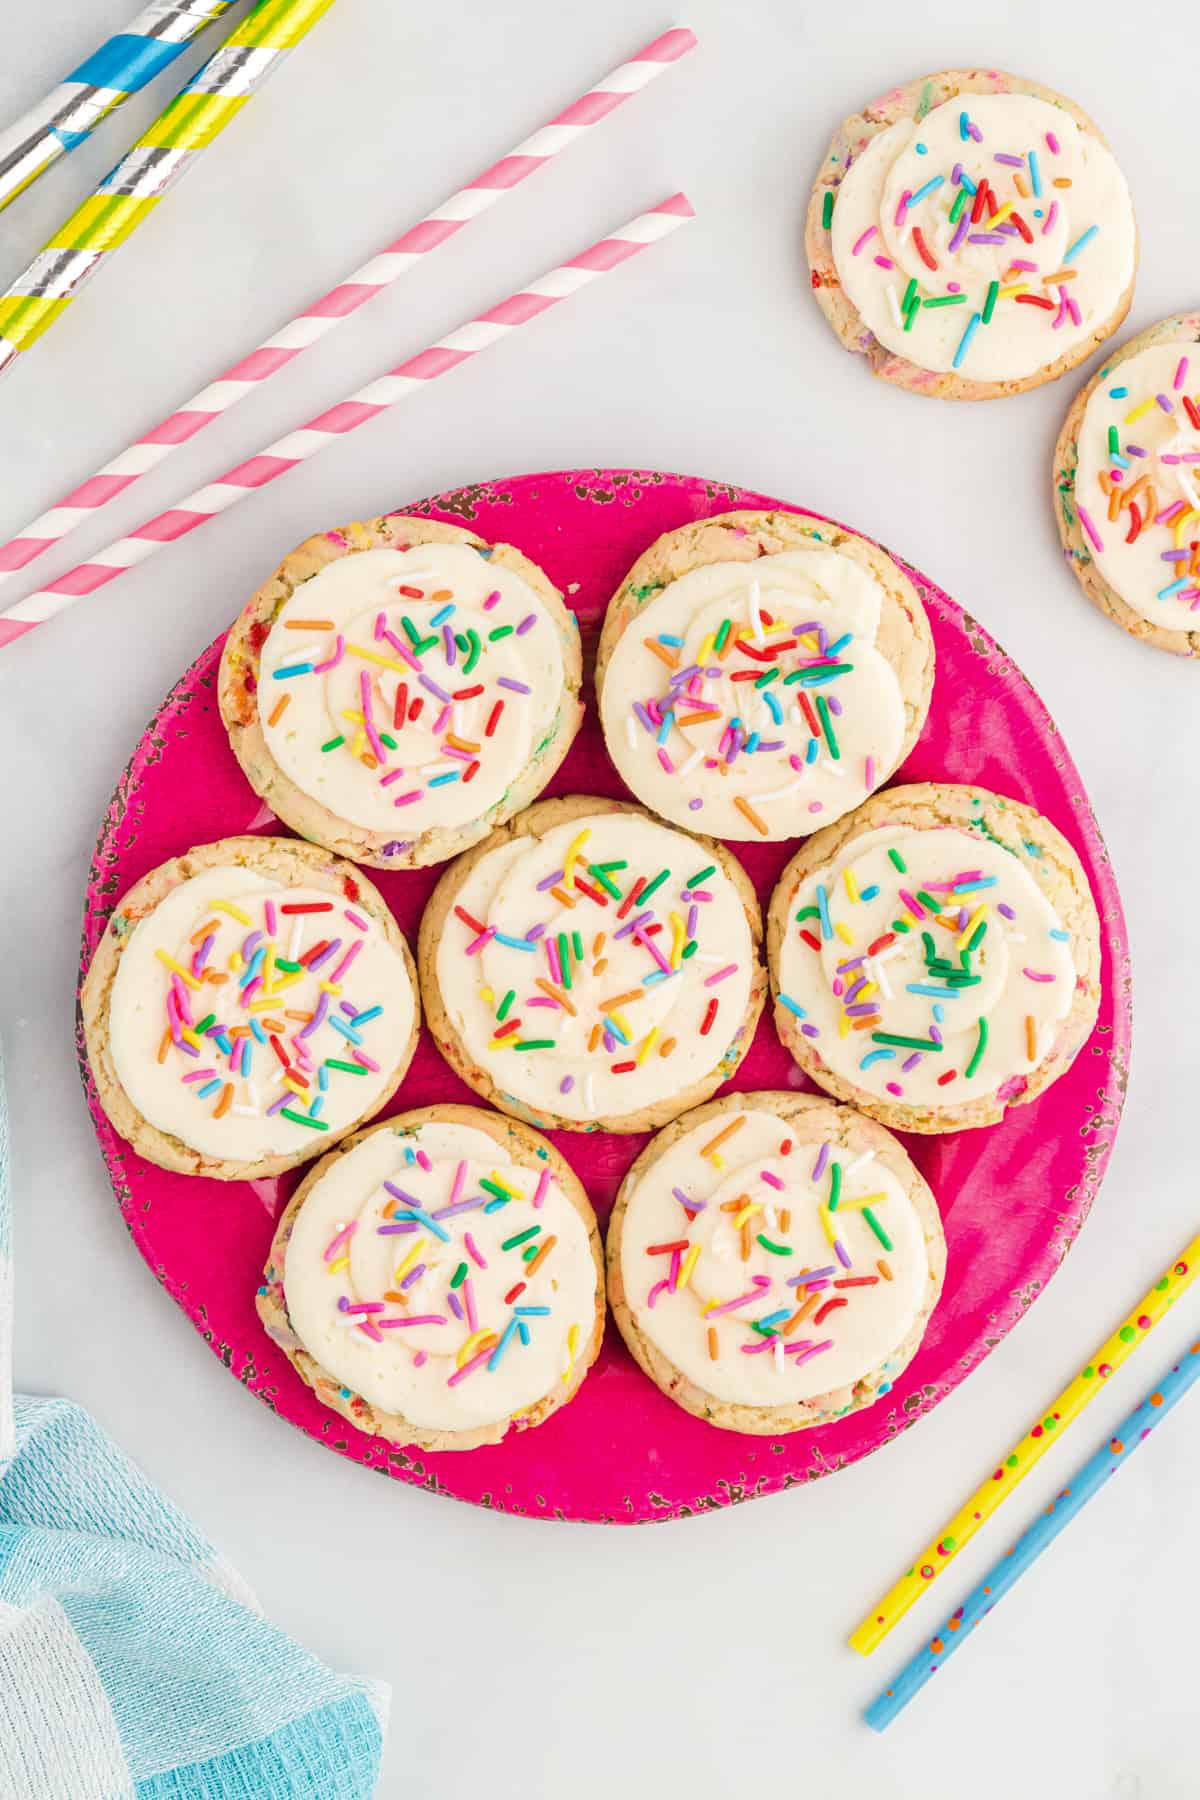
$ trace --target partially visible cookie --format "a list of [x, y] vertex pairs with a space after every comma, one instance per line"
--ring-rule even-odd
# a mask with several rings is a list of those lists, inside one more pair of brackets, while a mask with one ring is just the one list
[[501, 1441], [509, 1431], [538, 1425], [574, 1397], [599, 1350], [605, 1319], [603, 1265], [597, 1224], [585, 1191], [554, 1146], [524, 1125], [473, 1107], [443, 1105], [400, 1114], [349, 1139], [307, 1173], [278, 1224], [256, 1304], [265, 1329], [320, 1400], [364, 1433], [429, 1450], [461, 1450]]
[[928, 710], [934, 671], [933, 640], [923, 606], [910, 580], [885, 551], [838, 526], [792, 513], [741, 511], [696, 522], [662, 536], [636, 562], [609, 604], [598, 651], [595, 685], [609, 756], [635, 795], [668, 821], [729, 839], [783, 839], [806, 834], [851, 810], [888, 779], [916, 742]]
[[732, 1094], [678, 1118], [648, 1145], [622, 1182], [610, 1223], [607, 1248], [609, 1295], [614, 1317], [633, 1356], [658, 1387], [685, 1410], [723, 1429], [774, 1436], [828, 1422], [869, 1405], [886, 1392], [916, 1352], [942, 1288], [947, 1253], [937, 1204], [922, 1177], [891, 1133], [851, 1109], [811, 1095], [764, 1091]]
[[1100, 998], [1100, 937], [1096, 907], [1080, 859], [1061, 833], [1031, 807], [980, 788], [937, 783], [895, 788], [872, 798], [858, 812], [809, 840], [786, 867], [772, 896], [768, 919], [768, 954], [779, 1036], [801, 1067], [822, 1087], [898, 1130], [936, 1133], [992, 1124], [1011, 1106], [1033, 1100], [1067, 1070], [1095, 1024]]
[[196, 847], [151, 871], [122, 896], [95, 952], [81, 991], [81, 1016], [98, 1096], [112, 1124], [140, 1155], [166, 1169], [228, 1181], [275, 1175], [318, 1154], [378, 1112], [402, 1081], [416, 1046], [420, 1015], [413, 961], [407, 944], [382, 896], [358, 870], [313, 846], [288, 839], [244, 836]]
[[510, 544], [491, 544], [460, 527], [398, 514], [318, 534], [296, 548], [249, 602], [229, 633], [221, 659], [219, 699], [231, 746], [251, 785], [285, 823], [306, 838], [362, 863], [389, 869], [423, 866], [452, 858], [529, 803], [555, 774], [581, 724], [581, 655], [577, 622], [544, 572]]
[[451, 1066], [476, 1092], [511, 1114], [543, 1128], [630, 1133], [653, 1129], [710, 1095], [731, 1075], [750, 1045], [766, 993], [766, 977], [760, 961], [761, 918], [753, 887], [737, 859], [721, 844], [667, 827], [639, 807], [583, 795], [541, 801], [456, 862], [440, 878], [422, 918], [417, 953], [429, 1030]]
[[1186, 656], [1200, 655], [1200, 350], [1200, 311], [1167, 317], [1124, 343], [1075, 398], [1060, 433], [1054, 463], [1055, 511], [1067, 559], [1089, 600], [1126, 631], [1157, 648]]
[[805, 233], [812, 289], [844, 348], [865, 356], [875, 375], [911, 391], [949, 399], [991, 399], [1036, 387], [1073, 369], [1118, 328], [1130, 305], [1138, 260], [1138, 233], [1126, 181], [1098, 129], [1077, 105], [1043, 85], [996, 69], [948, 70], [895, 87], [844, 122], [829, 146], [810, 199]]

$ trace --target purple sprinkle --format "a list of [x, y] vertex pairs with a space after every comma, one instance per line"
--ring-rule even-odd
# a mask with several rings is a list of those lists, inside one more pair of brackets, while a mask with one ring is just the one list
[[1016, 915], [1014, 909], [1006, 903], [1000, 902], [997, 906], [997, 911], [1004, 917], [1009, 920], [1015, 919]]
[[1024, 158], [1006, 153], [994, 153], [993, 160], [998, 163], [1008, 166], [1020, 168], [1024, 168]]
[[559, 1084], [559, 1092], [564, 1094], [568, 1092], [573, 1088], [574, 1082], [574, 1077], [570, 1075], [566, 1075]]
[[402, 1280], [400, 1284], [401, 1290], [405, 1290], [419, 1280], [426, 1270], [426, 1264], [422, 1262], [417, 1264]]
[[535, 625], [536, 621], [536, 614], [529, 614], [518, 624], [515, 631], [515, 635], [519, 636], [523, 635]]
[[445, 704], [451, 704], [451, 696], [430, 677], [422, 673], [419, 677], [419, 682], [423, 686], [439, 700]]
[[497, 685], [518, 694], [527, 695], [531, 694], [531, 688], [525, 684], [507, 677], [499, 677]]
[[827, 1142], [822, 1145], [815, 1162], [812, 1171], [811, 1180], [816, 1181], [821, 1178], [828, 1163], [830, 1146]]
[[464, 1317], [464, 1313], [456, 1294], [452, 1291], [447, 1291], [447, 1301], [454, 1316], [461, 1321]]
[[288, 1090], [267, 1108], [267, 1117], [273, 1116], [278, 1113], [296, 1097]]
[[564, 878], [565, 873], [564, 869], [560, 868], [542, 881], [536, 884], [535, 892], [544, 892], [560, 883]]
[[801, 1033], [807, 1037], [814, 1038], [819, 1036], [819, 1029], [814, 1025], [806, 1023], [801, 1026]]
[[902, 1072], [907, 1073], [911, 1072], [922, 1060], [922, 1053], [918, 1051], [908, 1057], [901, 1065]]
[[840, 1240], [835, 1240], [834, 1249], [839, 1261], [844, 1268], [848, 1269], [852, 1267], [852, 1261]]
[[688, 801], [688, 810], [695, 811], [701, 809], [703, 805], [703, 799], [697, 797]]

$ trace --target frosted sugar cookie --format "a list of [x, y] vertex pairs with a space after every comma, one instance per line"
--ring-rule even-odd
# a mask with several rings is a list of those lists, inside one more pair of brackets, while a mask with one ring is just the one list
[[599, 645], [596, 679], [601, 718], [611, 758], [634, 795], [670, 821], [729, 839], [781, 839], [806, 834], [851, 810], [890, 776], [915, 743], [928, 710], [934, 667], [933, 637], [912, 583], [884, 551], [837, 526], [787, 513], [744, 511], [688, 525], [659, 539], [635, 564], [609, 605]]
[[444, 1105], [398, 1115], [348, 1140], [308, 1172], [279, 1222], [256, 1304], [264, 1326], [320, 1400], [363, 1432], [429, 1450], [467, 1449], [500, 1441], [510, 1429], [538, 1425], [574, 1397], [600, 1347], [605, 1317], [603, 1268], [597, 1224], [583, 1188], [553, 1145], [522, 1124], [473, 1107]]
[[473, 1089], [505, 1110], [544, 1128], [633, 1132], [654, 1128], [708, 1096], [731, 1075], [750, 1045], [767, 990], [760, 959], [761, 920], [752, 885], [735, 857], [719, 843], [670, 829], [637, 807], [592, 797], [572, 796], [540, 802], [444, 872], [422, 918], [417, 959], [430, 1029], [448, 1062]]
[[407, 944], [380, 894], [360, 872], [316, 847], [286, 839], [245, 836], [200, 846], [152, 870], [121, 898], [94, 954], [80, 997], [88, 1057], [102, 1105], [114, 1127], [141, 1156], [167, 1169], [226, 1180], [272, 1176], [312, 1157], [374, 1115], [395, 1091], [410, 1064], [420, 1026], [415, 971]]
[[1095, 1024], [1099, 1001], [1099, 922], [1085, 873], [1074, 850], [1050, 822], [1023, 804], [974, 787], [928, 784], [893, 789], [868, 801], [856, 814], [810, 839], [784, 870], [769, 906], [768, 946], [777, 1028], [786, 1047], [813, 1081], [897, 1129], [934, 1133], [994, 1123], [1013, 1105], [1034, 1099], [1068, 1068]]
[[1082, 361], [1119, 326], [1131, 302], [1138, 257], [1137, 231], [1127, 182], [1096, 126], [1074, 103], [1039, 84], [1000, 70], [949, 70], [896, 87], [844, 122], [831, 142], [811, 197], [805, 237], [813, 291], [844, 347], [867, 358], [874, 374], [915, 392], [953, 399], [986, 399], [1019, 392], [1058, 377]]
[[392, 869], [442, 862], [485, 836], [538, 795], [564, 758], [582, 720], [580, 647], [577, 624], [546, 575], [511, 545], [487, 543], [469, 531], [417, 517], [393, 516], [316, 535], [294, 550], [245, 608], [229, 634], [221, 660], [219, 702], [232, 747], [254, 790], [299, 834], [362, 863]]
[[1200, 654], [1200, 312], [1166, 318], [1125, 343], [1076, 397], [1060, 434], [1055, 459], [1056, 516], [1067, 557], [1088, 598], [1127, 631], [1158, 648], [1184, 655]]
[[635, 1162], [620, 1188], [608, 1232], [609, 1294], [615, 1319], [637, 1363], [664, 1392], [687, 1411], [729, 1430], [775, 1435], [830, 1421], [883, 1396], [915, 1354], [941, 1290], [947, 1257], [939, 1213], [930, 1190], [897, 1141], [885, 1129], [846, 1107], [812, 1096], [766, 1091], [733, 1094], [684, 1115], [658, 1135]]

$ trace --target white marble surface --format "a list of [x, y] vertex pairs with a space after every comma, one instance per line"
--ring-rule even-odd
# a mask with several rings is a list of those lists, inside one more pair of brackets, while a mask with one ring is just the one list
[[[1087, 15], [1016, 0], [973, 38], [961, 6], [862, 0], [850, 15], [782, 0], [693, 0], [702, 49], [621, 115], [211, 432], [80, 537], [85, 552], [677, 186], [689, 191], [701, 218], [663, 248], [16, 647], [0, 654], [1, 1016], [17, 1127], [18, 1383], [82, 1401], [227, 1550], [280, 1622], [332, 1662], [388, 1678], [396, 1688], [384, 1794], [599, 1799], [675, 1792], [708, 1800], [760, 1786], [852, 1800], [980, 1799], [1180, 1800], [1195, 1794], [1191, 1527], [1200, 1472], [1200, 1401], [1183, 1408], [884, 1740], [859, 1723], [861, 1705], [936, 1619], [911, 1617], [869, 1665], [843, 1647], [846, 1629], [1197, 1225], [1194, 1161], [1198, 724], [1197, 670], [1136, 646], [1089, 607], [1060, 563], [1048, 499], [1050, 452], [1072, 381], [1005, 404], [954, 409], [891, 391], [836, 348], [807, 291], [799, 229], [809, 178], [835, 121], [894, 80], [977, 55], [1043, 78], [1094, 112], [1125, 165], [1139, 210], [1144, 260], [1130, 328], [1195, 302], [1194, 68], [1186, 33], [1129, 33], [1127, 10], [1101, 0]], [[467, 1510], [369, 1477], [273, 1420], [230, 1380], [134, 1255], [106, 1186], [73, 1067], [72, 1015], [82, 887], [99, 816], [130, 746], [166, 688], [289, 546], [313, 529], [485, 475], [590, 462], [687, 469], [727, 478], [842, 515], [922, 565], [983, 620], [1029, 672], [1058, 721], [1091, 792], [1126, 898], [1137, 985], [1136, 1059], [1123, 1134], [1091, 1221], [1046, 1297], [965, 1387], [884, 1454], [815, 1487], [695, 1522], [637, 1530], [550, 1527]], [[646, 0], [568, 9], [544, 0], [443, 0], [435, 7], [341, 0], [312, 38], [0, 393], [0, 533], [6, 535], [452, 188], [674, 19]], [[134, 10], [131, 0], [48, 0], [5, 21], [0, 117], [11, 117]], [[1193, 1298], [990, 1532], [943, 1583], [951, 1602], [1197, 1328]], [[0, 219], [0, 277], [7, 281], [161, 102], [145, 96]]]

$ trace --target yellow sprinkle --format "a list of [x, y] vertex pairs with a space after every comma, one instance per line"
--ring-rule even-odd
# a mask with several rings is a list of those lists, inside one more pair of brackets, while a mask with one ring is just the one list
[[695, 1243], [689, 1249], [682, 1263], [677, 1284], [678, 1289], [686, 1288], [689, 1283], [700, 1254], [701, 1248], [700, 1243]]
[[739, 1230], [744, 1223], [757, 1212], [762, 1210], [761, 1203], [752, 1202], [740, 1210], [734, 1217], [732, 1222], [735, 1230]]
[[848, 1036], [851, 1029], [851, 1023], [848, 1017], [843, 1012], [839, 1017], [838, 1023], [839, 1031], [839, 1037], [844, 1038]]
[[228, 968], [234, 972], [240, 972], [244, 966], [244, 961], [239, 951], [234, 951], [230, 956], [228, 960]]
[[971, 916], [966, 927], [960, 935], [957, 942], [957, 948], [962, 949], [972, 936], [979, 924], [987, 914], [988, 906], [986, 902], [979, 905]]
[[725, 1169], [726, 1165], [725, 1161], [718, 1152], [712, 1152], [708, 1159], [716, 1170], [721, 1171]]
[[458, 1367], [462, 1367], [476, 1352], [484, 1340], [495, 1335], [491, 1330], [481, 1329], [470, 1335], [457, 1352], [456, 1363]]
[[568, 1381], [575, 1363], [579, 1334], [579, 1328], [578, 1324], [573, 1324], [568, 1328], [567, 1341], [567, 1365], [561, 1378], [565, 1385]]
[[1129, 412], [1125, 417], [1123, 423], [1132, 424], [1151, 411], [1157, 405], [1156, 398], [1150, 397]]
[[880, 1204], [888, 1200], [890, 1196], [885, 1192], [881, 1191], [853, 1199], [842, 1196], [839, 1200], [839, 1211], [849, 1209], [859, 1209]]
[[699, 649], [696, 660], [699, 665], [704, 666], [710, 661], [715, 645], [716, 634], [710, 632]]
[[827, 1207], [819, 1204], [818, 1211], [824, 1234], [828, 1243], [832, 1247], [836, 1240], [836, 1236], [831, 1215]]
[[480, 989], [480, 997], [484, 1003], [489, 1006], [494, 1005], [495, 999], [494, 989], [488, 987], [484, 987]]
[[998, 301], [1028, 292], [1028, 283], [1017, 283], [1000, 289], [997, 295]]
[[307, 1084], [285, 1076], [282, 1084], [287, 1087], [295, 1094], [300, 1097], [305, 1097], [308, 1092]]
[[216, 900], [210, 903], [211, 909], [224, 912], [231, 916], [240, 923], [248, 927], [251, 923], [250, 917], [243, 911], [231, 903], [221, 900]]
[[494, 1170], [490, 1173], [489, 1180], [512, 1199], [519, 1199], [524, 1197], [520, 1190], [506, 1183], [498, 1172]]
[[397, 1286], [413, 1266], [419, 1261], [428, 1241], [426, 1238], [418, 1237], [401, 1264], [397, 1266], [394, 1272], [394, 1281]]
[[202, 983], [179, 963], [160, 948], [156, 950], [156, 955], [173, 973], [178, 975], [191, 989], [199, 989]]
[[197, 1033], [194, 1029], [180, 1026], [180, 1035], [187, 1041], [197, 1047], [201, 1047], [202, 1041]]
[[869, 982], [859, 990], [855, 1000], [859, 1001], [863, 1001], [878, 991], [878, 984], [874, 982]]
[[1008, 201], [998, 211], [990, 216], [987, 222], [989, 230], [994, 230], [998, 224], [1006, 220], [1014, 210], [1014, 202]]
[[635, 1062], [639, 1065], [645, 1061], [658, 1036], [658, 1027], [653, 1027], [645, 1037], [635, 1057]]
[[345, 647], [347, 652], [369, 661], [399, 672], [404, 676], [410, 672], [403, 662], [357, 644], [347, 643]]
[[361, 758], [366, 748], [367, 742], [365, 729], [359, 728], [353, 737], [350, 747], [350, 753], [357, 758]]
[[633, 1034], [632, 1028], [623, 1013], [614, 1010], [608, 1015], [617, 1026], [627, 1040], [631, 1039]]
[[834, 928], [836, 933], [841, 940], [849, 946], [853, 946], [855, 939], [843, 922], [836, 922]]
[[1193, 521], [1200, 517], [1195, 510], [1190, 509], [1181, 514], [1174, 523], [1176, 548], [1183, 548]]
[[585, 828], [573, 839], [568, 847], [564, 860], [564, 885], [569, 885], [573, 882], [575, 864], [583, 845], [591, 835], [590, 828]]
[[349, 1255], [343, 1255], [328, 1266], [328, 1273], [332, 1275], [349, 1266]]
[[857, 903], [860, 897], [856, 882], [851, 868], [847, 866], [843, 872], [844, 885], [849, 898], [852, 903]]
[[677, 912], [673, 911], [669, 915], [669, 919], [672, 929], [673, 937], [669, 961], [674, 969], [679, 967], [685, 938], [685, 928], [684, 921]]
[[319, 990], [333, 997], [340, 996], [342, 989], [340, 985], [326, 980], [322, 980], [319, 985]]

